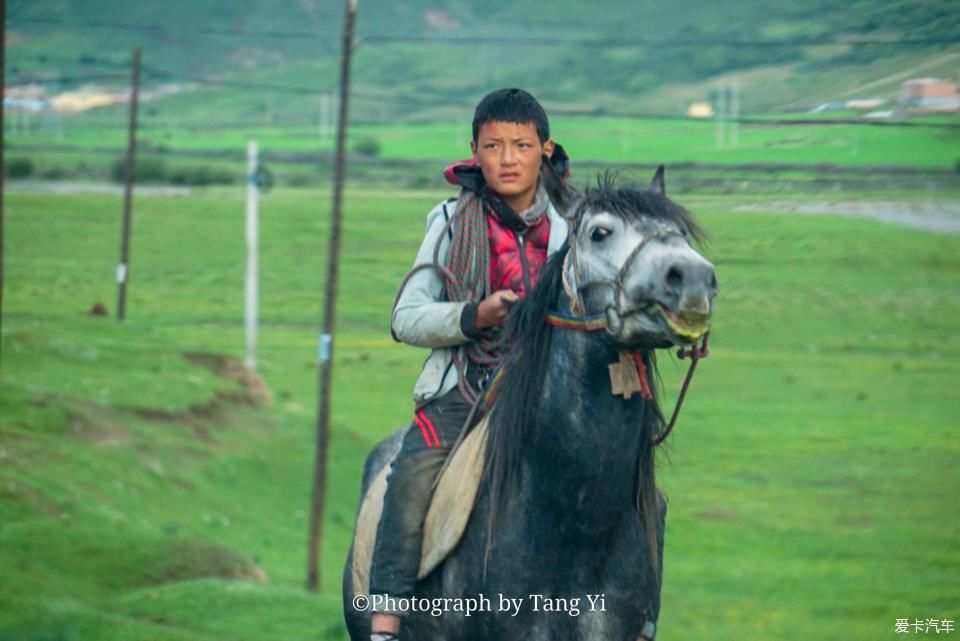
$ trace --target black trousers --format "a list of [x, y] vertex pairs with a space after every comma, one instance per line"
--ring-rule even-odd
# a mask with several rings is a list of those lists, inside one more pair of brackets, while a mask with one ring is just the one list
[[[384, 504], [372, 557], [370, 588], [370, 595], [387, 595], [396, 599], [413, 596], [421, 554], [423, 526], [432, 494], [432, 486], [450, 451], [464, 427], [472, 408], [459, 389], [455, 388], [416, 411], [414, 421], [405, 431], [400, 449], [393, 462], [388, 476]], [[482, 376], [480, 369], [471, 364], [466, 375], [475, 385]], [[471, 423], [476, 424], [483, 415], [478, 409]], [[381, 612], [402, 615], [406, 612], [382, 609]]]

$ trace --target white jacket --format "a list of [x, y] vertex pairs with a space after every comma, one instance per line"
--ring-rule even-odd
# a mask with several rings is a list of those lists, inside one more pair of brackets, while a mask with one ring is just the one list
[[[458, 375], [452, 361], [456, 348], [472, 340], [461, 331], [460, 321], [466, 302], [447, 302], [443, 279], [434, 269], [422, 269], [410, 278], [395, 307], [391, 321], [391, 329], [396, 339], [408, 344], [433, 349], [414, 388], [413, 397], [415, 404], [420, 405], [444, 394], [458, 385]], [[456, 215], [456, 200], [440, 202], [427, 216], [426, 232], [413, 267], [433, 262], [435, 247], [449, 216]], [[550, 221], [548, 256], [559, 250], [567, 239], [567, 223], [550, 203], [547, 211]], [[449, 247], [449, 236], [445, 233], [438, 257], [442, 265]]]

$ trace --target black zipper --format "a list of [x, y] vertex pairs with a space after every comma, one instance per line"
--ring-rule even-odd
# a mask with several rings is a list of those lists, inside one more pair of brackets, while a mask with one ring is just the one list
[[522, 274], [525, 291], [524, 289], [525, 294], [529, 293], [531, 289], [531, 284], [528, 261], [525, 249], [525, 237], [526, 229], [522, 232], [514, 232], [518, 245], [522, 270]]

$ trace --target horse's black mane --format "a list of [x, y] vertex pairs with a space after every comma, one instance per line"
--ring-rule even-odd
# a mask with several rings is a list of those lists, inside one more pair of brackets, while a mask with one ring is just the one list
[[[484, 477], [491, 498], [488, 544], [495, 524], [497, 512], [503, 507], [506, 494], [515, 483], [530, 427], [535, 424], [555, 328], [545, 323], [546, 316], [562, 298], [564, 260], [569, 250], [569, 241], [546, 262], [535, 287], [517, 305], [506, 324], [502, 340], [508, 354], [488, 428]], [[647, 217], [675, 223], [682, 233], [695, 240], [704, 240], [707, 236], [688, 211], [659, 193], [626, 187], [617, 188], [613, 176], [605, 175], [598, 180], [597, 187], [587, 189], [579, 201], [570, 224], [575, 233], [580, 216], [586, 211], [607, 211], [632, 221]], [[654, 438], [665, 425], [657, 400], [656, 387], [651, 380], [655, 400], [645, 403], [640, 423], [642, 432], [638, 466], [639, 476], [637, 490], [638, 506], [646, 526], [651, 549], [654, 553], [653, 520], [657, 507], [654, 473]], [[654, 381], [659, 380], [653, 349], [645, 354]], [[605, 333], [597, 337], [599, 342], [612, 343]]]
[[554, 329], [545, 324], [545, 318], [556, 303], [562, 290], [563, 262], [570, 245], [566, 243], [545, 264], [536, 285], [515, 307], [508, 320], [501, 340], [507, 355], [488, 427], [483, 477], [490, 493], [490, 520], [488, 526], [488, 545], [506, 490], [514, 485], [529, 427], [533, 424], [539, 404], [535, 401], [542, 390]]

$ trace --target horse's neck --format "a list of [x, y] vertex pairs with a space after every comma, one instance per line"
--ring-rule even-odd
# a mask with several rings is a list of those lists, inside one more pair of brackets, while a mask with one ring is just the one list
[[[616, 351], [598, 346], [599, 341], [586, 332], [555, 329], [537, 424], [530, 434], [527, 461], [533, 486], [554, 509], [574, 509], [585, 516], [594, 511], [598, 518], [623, 509], [634, 502], [642, 433], [643, 401], [638, 395], [628, 400], [612, 394], [608, 365], [616, 360]], [[550, 479], [549, 483], [540, 483], [537, 479]]]

